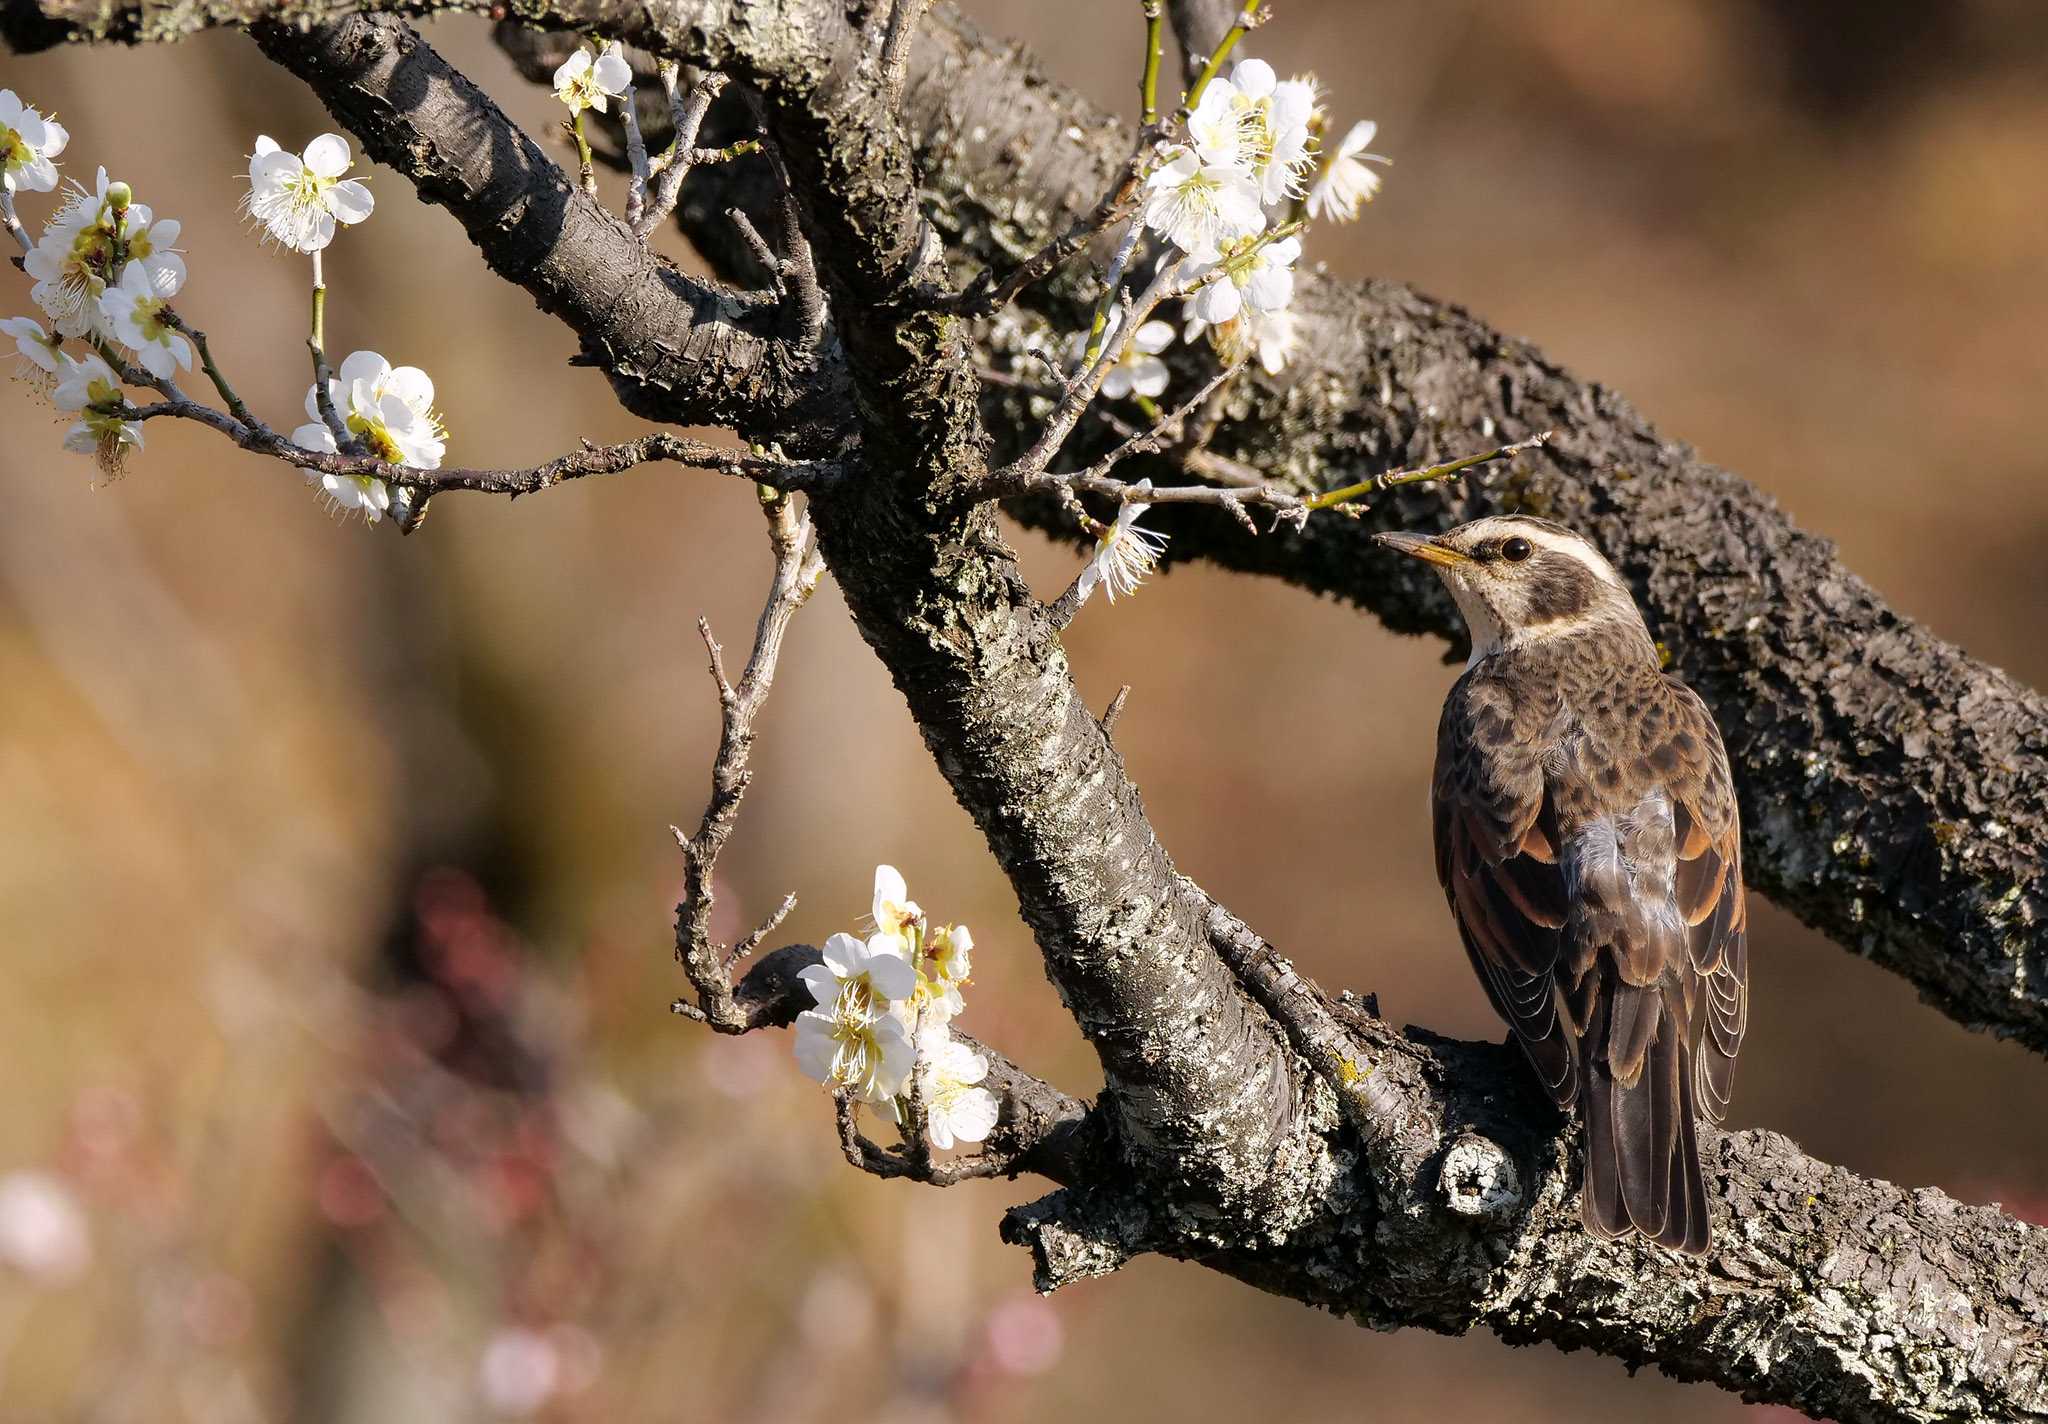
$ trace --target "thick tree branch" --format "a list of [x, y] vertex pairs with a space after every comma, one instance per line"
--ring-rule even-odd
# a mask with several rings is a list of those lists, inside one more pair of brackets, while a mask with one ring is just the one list
[[[1419, 1325], [1456, 1334], [1481, 1323], [1511, 1341], [1581, 1346], [1839, 1421], [2048, 1419], [2048, 1230], [1926, 1190], [1910, 1192], [1814, 1161], [1777, 1133], [1702, 1131], [1717, 1224], [1714, 1254], [1697, 1260], [1642, 1244], [1593, 1241], [1578, 1221], [1576, 1133], [1554, 1137], [1556, 1119], [1512, 1046], [1453, 1043], [1412, 1029], [1404, 1038], [1354, 1001], [1328, 1002], [1240, 923], [1218, 910], [1210, 922], [1218, 947], [1281, 1019], [1305, 1058], [1330, 1065], [1339, 1110], [1360, 1132], [1332, 1137], [1340, 1163], [1317, 1216], [1268, 1250], [1222, 1252], [1199, 1259], [1257, 1286], [1383, 1327]], [[1099, 1272], [1157, 1244], [1140, 1197], [1086, 1181], [1011, 1215], [1005, 1233], [1035, 1252], [1043, 1288]]]
[[[852, 370], [861, 422], [862, 477], [819, 492], [811, 504], [822, 547], [858, 624], [902, 691], [941, 769], [1005, 867], [1055, 983], [1103, 1062], [1123, 1155], [1163, 1187], [1156, 1202], [1188, 1239], [1233, 1240], [1242, 1220], [1269, 1219], [1300, 1200], [1298, 1166], [1311, 1149], [1295, 1109], [1301, 1089], [1279, 1037], [1207, 947], [1200, 908], [1158, 844], [1111, 745], [1077, 694], [1055, 632], [996, 532], [991, 506], [958, 497], [980, 473], [984, 443], [964, 321], [934, 301], [940, 251], [916, 200], [915, 174], [881, 74], [846, 60], [860, 49], [839, 8], [789, 4], [778, 30], [763, 26], [731, 41], [748, 80], [761, 90]], [[775, 55], [771, 32], [791, 48]]]

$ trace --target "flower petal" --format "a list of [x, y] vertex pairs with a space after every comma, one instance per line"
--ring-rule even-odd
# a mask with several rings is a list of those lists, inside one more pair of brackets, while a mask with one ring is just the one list
[[326, 206], [335, 219], [344, 224], [360, 223], [372, 214], [374, 203], [373, 195], [367, 186], [359, 180], [345, 180], [334, 185], [326, 196]]
[[877, 952], [869, 959], [868, 970], [870, 981], [878, 993], [893, 1002], [910, 998], [917, 985], [917, 970], [904, 958], [894, 952]]
[[1270, 64], [1260, 59], [1249, 58], [1239, 62], [1232, 71], [1230, 82], [1241, 93], [1250, 98], [1259, 98], [1272, 94], [1277, 85], [1277, 74]]
[[387, 360], [380, 354], [371, 350], [357, 350], [345, 358], [337, 374], [342, 387], [349, 390], [359, 383], [374, 387], [390, 374], [391, 368]]
[[289, 436], [291, 443], [303, 449], [328, 453], [338, 453], [338, 448], [331, 432], [323, 423], [308, 423], [295, 428]]
[[328, 133], [316, 137], [304, 150], [303, 161], [306, 168], [320, 178], [337, 179], [350, 167], [351, 159], [349, 146], [343, 135]]
[[842, 932], [831, 935], [822, 947], [823, 962], [836, 974], [843, 976], [858, 972], [867, 959], [866, 947], [853, 936]]

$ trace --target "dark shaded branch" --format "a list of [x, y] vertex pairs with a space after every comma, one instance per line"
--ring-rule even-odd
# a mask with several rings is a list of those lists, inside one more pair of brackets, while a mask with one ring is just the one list
[[1077, 693], [1055, 632], [996, 531], [992, 505], [960, 497], [980, 474], [985, 443], [965, 322], [936, 303], [940, 247], [923, 215], [907, 141], [873, 71], [844, 62], [860, 43], [839, 9], [790, 2], [775, 42], [757, 21], [730, 57], [760, 91], [851, 369], [861, 418], [861, 475], [818, 492], [810, 505], [824, 552], [862, 633], [891, 672], [941, 770], [1004, 866], [1054, 982], [1102, 1060], [1126, 1169], [1144, 1169], [1161, 1188], [1156, 1204], [1191, 1239], [1234, 1240], [1241, 1225], [1299, 1200], [1294, 1167], [1309, 1151], [1285, 1045], [1207, 946], [1198, 894], [1174, 873], [1112, 748]]
[[[577, 190], [576, 185], [480, 91], [400, 20], [358, 16], [303, 30], [290, 23], [257, 23], [251, 31], [267, 55], [306, 81], [373, 157], [406, 175], [423, 197], [455, 214], [491, 269], [529, 292], [541, 308], [562, 319], [583, 341], [583, 360], [604, 369], [627, 408], [652, 419], [727, 426], [752, 439], [778, 439], [791, 448], [830, 448], [847, 427], [847, 399], [837, 363], [787, 343], [771, 328], [775, 315], [684, 273], [645, 247], [621, 221]], [[286, 7], [249, 5], [248, 13], [280, 13]]]

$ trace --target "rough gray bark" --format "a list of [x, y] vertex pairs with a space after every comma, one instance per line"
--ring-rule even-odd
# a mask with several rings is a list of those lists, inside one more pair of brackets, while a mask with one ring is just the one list
[[[521, 2], [516, 16], [595, 28], [733, 74], [763, 95], [770, 132], [787, 150], [803, 229], [817, 252], [840, 344], [819, 349], [817, 448], [845, 459], [850, 473], [812, 498], [822, 545], [864, 634], [891, 671], [943, 772], [1007, 869], [1055, 984], [1101, 1056], [1109, 1089], [1091, 1111], [1006, 1064], [1006, 1126], [1049, 1148], [1029, 1165], [1068, 1185], [1005, 1222], [1049, 1287], [1150, 1250], [1200, 1260], [1257, 1285], [1383, 1326], [1412, 1324], [1582, 1345], [1844, 1420], [2048, 1418], [2048, 1231], [1819, 1165], [1769, 1133], [1711, 1137], [1725, 1213], [1717, 1254], [1702, 1263], [1585, 1238], [1569, 1205], [1576, 1152], [1504, 1049], [1399, 1035], [1355, 1004], [1330, 1004], [1171, 866], [1106, 734], [1078, 700], [1051, 620], [1025, 587], [975, 487], [989, 444], [1021, 438], [999, 401], [983, 425], [965, 324], [935, 300], [944, 271], [918, 216], [909, 142], [841, 10], [823, 0], [632, 7]], [[1660, 612], [1777, 613], [1713, 587], [1686, 558], [1716, 542], [1681, 519], [1805, 548], [1754, 492], [1662, 450], [1623, 407], [1423, 298], [1323, 287], [1310, 298], [1325, 324], [1382, 316], [1385, 331], [1325, 331], [1336, 354], [1285, 389], [1247, 389], [1227, 443], [1307, 482], [1439, 437], [1417, 409], [1516, 421], [1552, 405], [1643, 456], [1662, 498], [1594, 468], [1583, 473], [1587, 514]], [[628, 399], [702, 401], [739, 324], [654, 273], [636, 277], [621, 227], [561, 196], [567, 182], [401, 23], [359, 17], [263, 37], [363, 140], [461, 218], [481, 247], [517, 232], [492, 263], [576, 327], [594, 359], [624, 364]], [[926, 29], [909, 112], [949, 113], [932, 95], [961, 64], [985, 67], [983, 129], [926, 124], [921, 152], [942, 220], [972, 252], [1058, 223], [1048, 184], [1091, 179], [1082, 110], [962, 29]], [[1360, 561], [1339, 530], [1249, 543], [1194, 525], [1184, 535], [1224, 561], [1271, 568], [1419, 621], [1435, 604]], [[333, 16], [335, 8], [252, 1], [171, 12], [9, 0], [0, 31], [18, 45], [71, 34], [158, 39], [201, 24]], [[1818, 712], [1767, 643], [1721, 622], [1774, 689], [1794, 753]], [[769, 956], [738, 998], [766, 1023], [786, 1013], [792, 952]], [[2036, 699], [2015, 687], [1956, 741], [1994, 747]], [[660, 385], [630, 352], [637, 321], [677, 336]], [[1837, 916], [1864, 880], [1829, 869], [1814, 882], [1819, 913]], [[1801, 787], [1823, 805], [1859, 783], [1824, 760]], [[1371, 374], [1409, 383], [1360, 411], [1345, 395]], [[1877, 735], [1870, 708], [1853, 704], [1820, 730]], [[1992, 913], [1977, 905], [1955, 920], [1973, 957]], [[1763, 757], [1767, 739], [1724, 712], [1732, 741]], [[1517, 494], [1561, 501], [1569, 488], [1545, 472]], [[585, 288], [639, 298], [608, 321]], [[1785, 654], [1822, 669], [1830, 653], [1795, 639]], [[1509, 391], [1470, 384], [1511, 367], [1527, 379]], [[2039, 801], [2022, 746], [2016, 800]], [[1760, 856], [1806, 854], [1761, 832]], [[1990, 770], [1957, 760], [1957, 777], [1980, 787]], [[1819, 586], [1770, 586], [1795, 605]], [[1680, 559], [1656, 553], [1659, 531], [1679, 541]], [[984, 186], [946, 192], [948, 172]]]

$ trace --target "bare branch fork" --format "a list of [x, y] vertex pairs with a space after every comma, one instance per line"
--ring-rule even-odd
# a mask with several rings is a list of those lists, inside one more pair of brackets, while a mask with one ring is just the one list
[[720, 739], [712, 770], [712, 793], [696, 833], [688, 837], [672, 827], [684, 864], [684, 893], [677, 908], [676, 955], [699, 998], [696, 1005], [678, 999], [676, 1010], [725, 1033], [741, 1033], [760, 1025], [740, 1004], [731, 974], [794, 909], [796, 895], [787, 895], [768, 919], [730, 949], [711, 935], [716, 859], [733, 830], [751, 774], [748, 762], [754, 736], [753, 723], [771, 688], [788, 622], [816, 589], [825, 565], [815, 545], [808, 516], [799, 515], [790, 496], [764, 487], [760, 497], [775, 566], [768, 596], [758, 620], [752, 652], [736, 686], [726, 675], [721, 649], [705, 619], [698, 621], [720, 707]]

